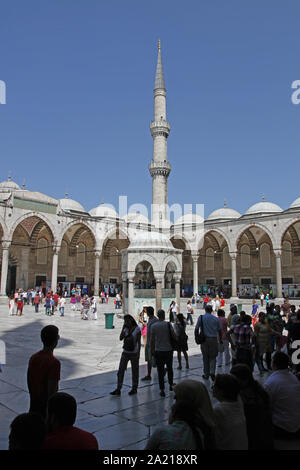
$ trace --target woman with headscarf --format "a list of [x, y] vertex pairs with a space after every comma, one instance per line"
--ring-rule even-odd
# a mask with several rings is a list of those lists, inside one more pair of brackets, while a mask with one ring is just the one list
[[205, 386], [202, 382], [193, 380], [184, 380], [174, 387], [175, 397], [175, 402], [171, 409], [169, 420], [169, 425], [156, 429], [149, 439], [147, 444], [144, 450], [210, 450], [216, 448], [216, 428], [213, 410], [209, 395]]

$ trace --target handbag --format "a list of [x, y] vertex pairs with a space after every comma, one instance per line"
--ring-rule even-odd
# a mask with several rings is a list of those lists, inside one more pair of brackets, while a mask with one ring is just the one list
[[201, 329], [199, 334], [199, 329], [195, 329], [195, 340], [196, 344], [200, 345], [204, 343], [206, 339], [204, 332], [203, 323], [203, 318], [201, 314], [200, 320], [201, 324]]
[[180, 348], [178, 341], [176, 338], [174, 329], [172, 333], [172, 327], [170, 323], [170, 321], [168, 324], [170, 336], [170, 341], [172, 348], [173, 351], [178, 351]]

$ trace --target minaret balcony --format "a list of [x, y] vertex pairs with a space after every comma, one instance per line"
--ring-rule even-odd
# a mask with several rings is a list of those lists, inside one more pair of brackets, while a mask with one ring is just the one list
[[171, 169], [171, 164], [167, 161], [159, 162], [161, 161], [153, 161], [153, 159], [149, 165], [149, 171], [152, 177], [157, 175], [161, 175], [167, 177], [169, 176]]
[[152, 137], [154, 137], [158, 135], [163, 135], [167, 138], [170, 132], [170, 125], [167, 121], [163, 120], [159, 120], [161, 121], [152, 121], [150, 125], [150, 130]]

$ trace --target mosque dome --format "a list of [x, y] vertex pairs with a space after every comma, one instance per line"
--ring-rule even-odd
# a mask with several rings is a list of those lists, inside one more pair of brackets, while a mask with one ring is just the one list
[[61, 207], [64, 211], [68, 211], [70, 210], [74, 211], [85, 212], [85, 210], [81, 204], [74, 200], [66, 197], [67, 198], [59, 199], [60, 208]]
[[127, 213], [123, 218], [125, 222], [130, 223], [138, 224], [141, 223], [146, 224], [150, 224], [150, 222], [148, 218], [142, 214], [138, 213]]
[[279, 213], [283, 211], [279, 206], [273, 203], [262, 200], [264, 201], [257, 203], [253, 205], [246, 211], [245, 215], [249, 215], [261, 213], [265, 214], [272, 213]]
[[144, 231], [139, 233], [135, 235], [131, 241], [129, 249], [137, 249], [135, 248], [143, 249], [147, 249], [151, 248], [160, 249], [162, 248], [167, 249], [174, 249], [172, 244], [168, 237], [160, 232]]
[[185, 225], [198, 224], [202, 224], [204, 220], [202, 217], [197, 214], [189, 213], [191, 214], [186, 214], [182, 216], [176, 220], [175, 225], [180, 225], [184, 224]]
[[290, 208], [299, 208], [300, 206], [300, 197], [296, 199], [290, 206]]
[[208, 216], [206, 220], [223, 220], [236, 219], [242, 216], [241, 215], [238, 211], [237, 211], [233, 209], [225, 207], [213, 211], [209, 216]]
[[8, 177], [8, 180], [0, 183], [0, 192], [9, 192], [19, 190], [21, 189], [18, 184], [13, 181], [12, 181], [10, 177]]
[[95, 208], [91, 209], [89, 212], [90, 215], [96, 217], [105, 217], [114, 218], [119, 218], [118, 214], [117, 213], [112, 207], [108, 205], [101, 204]]

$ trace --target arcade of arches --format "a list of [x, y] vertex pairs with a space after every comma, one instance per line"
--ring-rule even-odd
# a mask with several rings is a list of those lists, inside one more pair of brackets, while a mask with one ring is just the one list
[[[87, 283], [90, 293], [99, 291], [100, 286], [105, 283], [113, 283], [121, 286], [122, 281], [121, 266], [121, 251], [129, 246], [129, 240], [118, 236], [106, 239], [103, 243], [101, 251], [96, 249], [95, 237], [89, 227], [81, 223], [76, 223], [67, 229], [63, 237], [59, 248], [50, 228], [39, 216], [32, 216], [25, 219], [17, 225], [12, 234], [11, 241], [3, 240], [3, 230], [0, 224], [0, 236], [2, 240], [0, 256], [2, 273], [7, 271], [7, 281], [3, 283], [3, 274], [1, 278], [1, 294], [9, 293], [16, 288], [28, 288], [43, 285], [56, 289], [57, 283]], [[194, 290], [203, 293], [209, 287], [213, 290], [219, 287], [225, 295], [236, 297], [238, 288], [242, 294], [241, 289], [256, 286], [272, 288], [277, 296], [281, 296], [287, 285], [300, 283], [300, 221], [298, 220], [287, 228], [282, 237], [280, 250], [274, 249], [269, 235], [259, 226], [249, 226], [237, 237], [235, 250], [230, 252], [227, 241], [218, 231], [210, 230], [205, 234], [203, 243], [196, 253], [189, 250], [184, 240], [171, 238], [173, 246], [182, 250], [183, 267], [182, 272], [181, 289], [185, 289], [187, 295], [191, 295]], [[152, 274], [140, 266], [137, 272], [136, 286], [142, 283], [144, 287], [156, 285]], [[172, 268], [165, 276], [165, 287], [175, 287], [172, 278]], [[250, 288], [249, 293], [253, 294]]]

